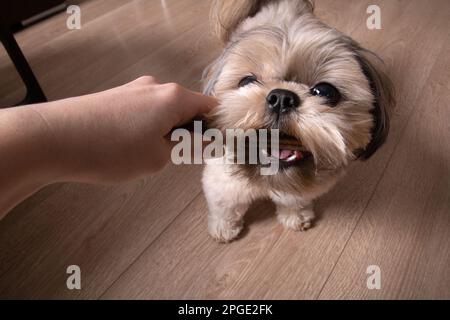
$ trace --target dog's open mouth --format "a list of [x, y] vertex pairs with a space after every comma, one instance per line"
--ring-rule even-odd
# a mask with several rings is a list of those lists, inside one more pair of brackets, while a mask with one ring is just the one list
[[279, 146], [279, 150], [272, 150], [271, 153], [272, 157], [276, 158], [285, 166], [291, 166], [296, 165], [301, 163], [305, 160], [310, 158], [313, 155], [308, 151], [306, 150], [301, 141], [291, 136], [282, 133], [280, 136]]
[[301, 161], [304, 157], [303, 152], [296, 150], [280, 149], [282, 150], [273, 150], [272, 152], [272, 156], [279, 159], [281, 161], [288, 163], [292, 163], [297, 161]]

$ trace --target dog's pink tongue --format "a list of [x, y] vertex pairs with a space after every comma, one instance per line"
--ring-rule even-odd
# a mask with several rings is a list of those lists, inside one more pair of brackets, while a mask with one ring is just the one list
[[277, 151], [279, 150], [273, 150], [272, 155], [273, 156], [280, 159], [281, 160], [298, 160], [302, 158], [303, 156], [301, 152], [300, 151], [288, 150], [283, 150]]
[[294, 151], [290, 150], [281, 150], [280, 155], [279, 153], [279, 157], [281, 160], [285, 160], [292, 156], [294, 153]]

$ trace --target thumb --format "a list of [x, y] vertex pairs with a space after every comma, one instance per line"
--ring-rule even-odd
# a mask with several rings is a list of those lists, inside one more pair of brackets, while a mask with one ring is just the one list
[[200, 118], [208, 113], [215, 108], [219, 104], [215, 98], [201, 94], [201, 93], [191, 91], [187, 89], [183, 89], [183, 93], [181, 98], [177, 105], [174, 105], [175, 112], [177, 121], [174, 125], [174, 127], [181, 126], [188, 123], [196, 118]]

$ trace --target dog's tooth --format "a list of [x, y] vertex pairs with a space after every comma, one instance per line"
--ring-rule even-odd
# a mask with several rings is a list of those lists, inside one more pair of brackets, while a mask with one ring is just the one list
[[280, 155], [280, 159], [287, 159], [291, 157], [293, 157], [291, 156], [296, 154], [291, 150], [281, 150]]

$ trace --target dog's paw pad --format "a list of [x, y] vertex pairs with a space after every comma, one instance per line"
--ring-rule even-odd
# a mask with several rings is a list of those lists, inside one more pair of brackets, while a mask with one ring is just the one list
[[221, 243], [228, 243], [234, 240], [238, 237], [241, 232], [243, 228], [243, 222], [233, 222], [225, 220], [209, 220], [209, 232], [212, 237], [217, 241]]

